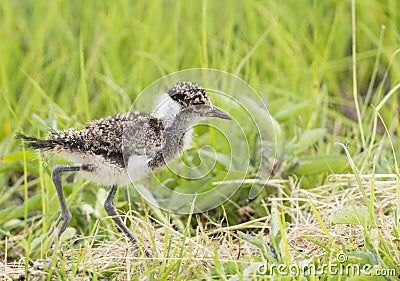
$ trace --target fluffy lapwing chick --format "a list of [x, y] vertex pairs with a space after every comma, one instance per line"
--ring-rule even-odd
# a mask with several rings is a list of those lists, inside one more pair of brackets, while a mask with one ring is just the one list
[[86, 178], [100, 185], [110, 185], [111, 189], [104, 204], [105, 209], [108, 214], [133, 243], [137, 241], [132, 233], [119, 216], [114, 204], [114, 197], [118, 187], [127, 185], [139, 179], [151, 171], [164, 167], [167, 162], [180, 155], [191, 138], [191, 127], [202, 120], [213, 117], [225, 119], [232, 119], [228, 114], [213, 106], [205, 90], [195, 83], [191, 82], [178, 82], [169, 91], [161, 96], [154, 114], [138, 112], [119, 113], [113, 116], [92, 121], [82, 130], [69, 129], [61, 131], [51, 131], [45, 140], [21, 134], [15, 136], [24, 140], [29, 147], [40, 150], [51, 151], [74, 163], [70, 165], [56, 165], [52, 171], [52, 177], [57, 193], [61, 208], [61, 213], [54, 226], [52, 231], [60, 224], [58, 231], [58, 239], [65, 230], [71, 218], [71, 214], [66, 203], [63, 191], [61, 176], [64, 172], [78, 171]]

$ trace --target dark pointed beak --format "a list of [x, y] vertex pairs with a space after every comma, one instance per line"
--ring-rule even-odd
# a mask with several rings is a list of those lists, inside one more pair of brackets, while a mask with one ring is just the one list
[[215, 107], [212, 107], [210, 114], [211, 117], [219, 118], [229, 120], [233, 119], [232, 118], [230, 115], [223, 111]]

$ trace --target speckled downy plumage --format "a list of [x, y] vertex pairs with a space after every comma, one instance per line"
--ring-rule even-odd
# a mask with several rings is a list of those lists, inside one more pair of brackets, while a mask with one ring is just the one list
[[62, 221], [58, 233], [58, 237], [63, 233], [69, 222], [71, 215], [65, 202], [61, 181], [61, 173], [69, 171], [78, 171], [86, 178], [98, 184], [105, 185], [111, 185], [111, 189], [104, 205], [107, 212], [126, 235], [134, 242], [137, 241], [118, 215], [114, 205], [114, 197], [118, 186], [128, 185], [132, 181], [138, 180], [150, 171], [164, 167], [167, 162], [176, 157], [185, 149], [190, 141], [192, 132], [191, 127], [200, 121], [212, 117], [230, 119], [229, 115], [213, 106], [205, 90], [195, 83], [191, 82], [181, 82], [176, 84], [165, 94], [161, 96], [154, 114], [138, 112], [119, 113], [113, 116], [92, 121], [82, 130], [69, 129], [62, 131], [51, 131], [45, 140], [20, 134], [16, 137], [23, 139], [31, 148], [51, 151], [76, 164], [65, 166], [55, 166], [52, 175], [60, 202], [61, 208], [61, 214], [52, 231]]

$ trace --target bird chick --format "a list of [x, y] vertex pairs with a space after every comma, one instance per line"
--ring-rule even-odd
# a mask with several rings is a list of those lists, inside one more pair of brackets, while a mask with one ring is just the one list
[[61, 223], [58, 232], [58, 239], [65, 230], [72, 217], [65, 200], [61, 178], [62, 173], [77, 171], [89, 180], [101, 185], [110, 185], [111, 189], [104, 204], [106, 212], [133, 243], [137, 241], [132, 233], [119, 216], [114, 204], [114, 198], [118, 187], [127, 185], [138, 180], [150, 172], [163, 167], [170, 161], [181, 154], [190, 141], [192, 133], [191, 127], [201, 121], [210, 118], [220, 118], [230, 120], [230, 115], [212, 105], [210, 98], [202, 87], [192, 82], [179, 82], [161, 96], [155, 114], [140, 112], [119, 113], [113, 116], [92, 121], [82, 130], [69, 129], [61, 131], [51, 131], [45, 140], [22, 134], [18, 134], [16, 138], [23, 139], [30, 148], [53, 152], [74, 163], [70, 165], [56, 165], [52, 171], [52, 177], [57, 193], [61, 208], [61, 213], [51, 232]]

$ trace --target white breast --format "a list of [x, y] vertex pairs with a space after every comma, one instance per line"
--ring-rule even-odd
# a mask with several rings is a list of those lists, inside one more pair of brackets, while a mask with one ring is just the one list
[[89, 154], [74, 152], [66, 151], [58, 151], [59, 155], [68, 160], [76, 164], [92, 165], [93, 170], [89, 171], [80, 171], [81, 174], [87, 179], [97, 184], [102, 185], [110, 185], [125, 186], [131, 183], [130, 179], [127, 172], [125, 168], [118, 165], [106, 159], [102, 155]]
[[146, 156], [135, 155], [131, 155], [128, 160], [128, 164], [126, 168], [117, 165], [107, 160], [100, 155], [89, 154], [85, 154], [77, 152], [59, 151], [59, 155], [68, 160], [77, 164], [84, 164], [93, 166], [93, 170], [89, 171], [80, 171], [83, 177], [99, 185], [110, 185], [125, 186], [137, 181], [150, 172], [150, 170], [147, 164], [148, 160]]
[[131, 155], [128, 160], [127, 171], [131, 180], [134, 182], [139, 180], [142, 178], [151, 171], [147, 163], [148, 163], [148, 159], [146, 156], [142, 155]]

